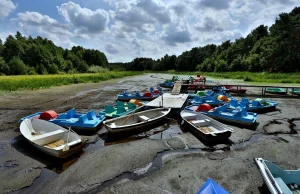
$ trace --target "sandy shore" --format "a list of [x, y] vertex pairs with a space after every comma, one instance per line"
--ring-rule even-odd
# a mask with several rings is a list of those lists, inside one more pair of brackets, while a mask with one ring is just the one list
[[[158, 127], [148, 132], [116, 142], [106, 141], [106, 131], [103, 126], [96, 134], [84, 135], [89, 141], [83, 152], [66, 160], [59, 160], [48, 156], [38, 151], [27, 142], [20, 133], [18, 119], [23, 116], [33, 113], [51, 109], [57, 112], [63, 112], [73, 107], [81, 111], [93, 109], [97, 112], [107, 104], [114, 104], [117, 94], [124, 91], [147, 90], [150, 86], [154, 86], [172, 75], [154, 74], [143, 74], [145, 75], [124, 78], [98, 83], [82, 84], [57, 87], [35, 91], [19, 91], [0, 94], [0, 124], [0, 193], [108, 193], [158, 193], [196, 193], [207, 179], [212, 178], [232, 194], [250, 193], [269, 193], [263, 186], [263, 181], [253, 160], [256, 156], [270, 160], [285, 169], [300, 169], [300, 137], [298, 133], [300, 128], [300, 122], [295, 122], [293, 127], [288, 123], [288, 119], [300, 117], [300, 100], [296, 98], [273, 98], [269, 95], [268, 99], [280, 102], [275, 112], [259, 114], [258, 125], [253, 130], [231, 126], [235, 131], [230, 138], [231, 143], [211, 145], [206, 145], [187, 131], [182, 131], [176, 121], [170, 120]], [[249, 94], [260, 94], [258, 89], [250, 89]]]

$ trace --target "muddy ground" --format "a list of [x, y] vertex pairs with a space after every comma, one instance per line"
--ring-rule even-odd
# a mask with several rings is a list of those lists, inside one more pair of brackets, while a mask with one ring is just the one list
[[[98, 83], [82, 84], [57, 87], [35, 91], [1, 92], [0, 98], [0, 193], [140, 193], [196, 193], [209, 177], [213, 179], [231, 193], [237, 194], [246, 193], [268, 193], [263, 185], [263, 181], [253, 160], [256, 157], [261, 157], [272, 161], [285, 169], [300, 169], [300, 134], [299, 136], [300, 122], [288, 123], [289, 119], [300, 117], [300, 102], [299, 98], [276, 97], [268, 96], [269, 99], [279, 102], [278, 108], [272, 112], [259, 114], [258, 125], [251, 129], [240, 128], [232, 126], [235, 131], [228, 142], [219, 142], [211, 146], [198, 139], [179, 125], [174, 119], [170, 118], [157, 127], [145, 133], [118, 141], [107, 139], [107, 133], [103, 126], [96, 134], [83, 134], [88, 140], [88, 144], [82, 152], [70, 158], [62, 160], [51, 157], [38, 151], [27, 142], [20, 133], [18, 119], [23, 116], [37, 112], [52, 109], [59, 113], [74, 107], [82, 112], [90, 109], [101, 110], [105, 105], [114, 103], [117, 94], [124, 91], [147, 90], [150, 86], [154, 86], [172, 76], [160, 74], [146, 74], [141, 76], [130, 77]], [[250, 98], [255, 98], [260, 93], [260, 89], [252, 89], [246, 93], [252, 94]], [[224, 80], [231, 83], [236, 82], [231, 80]]]

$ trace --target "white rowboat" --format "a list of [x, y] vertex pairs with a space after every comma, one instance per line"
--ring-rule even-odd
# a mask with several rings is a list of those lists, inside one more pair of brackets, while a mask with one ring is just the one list
[[189, 127], [196, 136], [200, 136], [203, 139], [207, 141], [220, 140], [224, 140], [228, 139], [233, 131], [233, 129], [201, 113], [187, 110], [183, 110], [180, 114], [184, 122], [186, 122], [189, 126]]
[[68, 130], [62, 127], [44, 120], [38, 119], [26, 119], [20, 123], [20, 130], [23, 136], [34, 146], [38, 149], [50, 155], [60, 158], [65, 158], [83, 149], [85, 142], [82, 138], [70, 129]]
[[144, 128], [154, 124], [160, 121], [171, 112], [171, 108], [154, 108], [156, 109], [152, 109], [135, 113], [125, 116], [112, 119], [104, 121], [103, 123], [107, 129], [110, 133], [119, 133], [137, 131], [142, 131]]

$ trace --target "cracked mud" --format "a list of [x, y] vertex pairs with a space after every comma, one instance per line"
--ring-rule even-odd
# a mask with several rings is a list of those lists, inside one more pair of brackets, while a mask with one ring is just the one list
[[[172, 75], [152, 74], [145, 74], [141, 76], [130, 77], [98, 83], [72, 85], [34, 91], [23, 91], [4, 93], [0, 93], [0, 124], [0, 193], [108, 193], [160, 193], [196, 193], [207, 179], [212, 178], [232, 194], [249, 193], [268, 193], [264, 187], [261, 177], [253, 161], [254, 157], [261, 157], [269, 160], [287, 169], [299, 169], [300, 153], [300, 137], [298, 133], [300, 129], [300, 101], [296, 98], [274, 98], [267, 96], [271, 100], [278, 101], [279, 105], [275, 111], [267, 113], [259, 114], [258, 125], [251, 129], [240, 128], [231, 126], [235, 131], [230, 137], [230, 141], [211, 144], [202, 141], [183, 129], [172, 119], [168, 119], [158, 127], [144, 133], [124, 139], [109, 139], [103, 126], [96, 134], [83, 134], [89, 141], [83, 152], [64, 160], [57, 159], [40, 152], [34, 148], [20, 135], [18, 119], [23, 116], [40, 111], [52, 109], [59, 113], [73, 107], [81, 111], [92, 109], [98, 111], [108, 104], [114, 104], [115, 96], [127, 89], [131, 92], [137, 90], [147, 90], [150, 86], [154, 86]], [[261, 92], [252, 87], [248, 92], [252, 96]], [[225, 81], [233, 83], [231, 79]]]

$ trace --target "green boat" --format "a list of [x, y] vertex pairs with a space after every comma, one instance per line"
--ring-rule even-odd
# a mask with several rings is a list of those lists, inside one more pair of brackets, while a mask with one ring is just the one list
[[279, 94], [284, 95], [282, 94], [286, 95], [287, 93], [286, 89], [283, 88], [267, 87], [265, 91], [265, 93], [275, 94]]
[[296, 88], [291, 88], [293, 89], [289, 89], [289, 91], [292, 95], [293, 94], [300, 96], [300, 89]]

